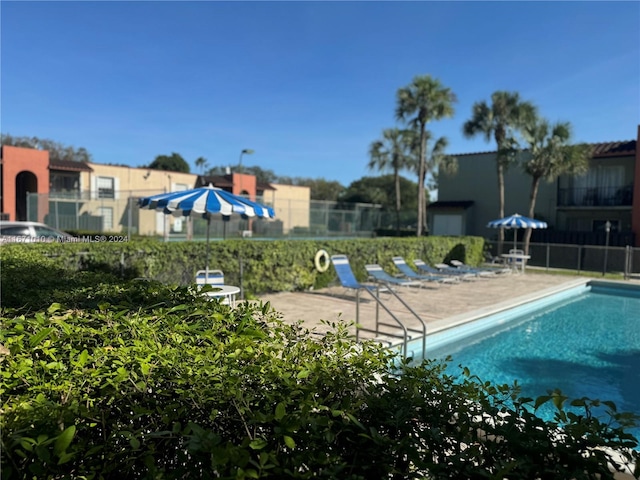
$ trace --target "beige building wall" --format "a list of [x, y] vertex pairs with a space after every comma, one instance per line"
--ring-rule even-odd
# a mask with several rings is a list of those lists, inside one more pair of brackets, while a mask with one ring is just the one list
[[308, 228], [310, 224], [310, 187], [299, 186], [272, 184], [275, 190], [266, 190], [263, 197], [265, 203], [273, 207], [276, 215], [276, 220], [283, 221], [283, 233], [286, 234], [295, 227], [303, 227]]
[[138, 226], [137, 233], [144, 235], [167, 234], [174, 232], [185, 232], [187, 226], [184, 218], [167, 216], [160, 212], [139, 209], [136, 202], [139, 197], [180, 190], [194, 188], [198, 175], [142, 168], [97, 164], [91, 163], [92, 172], [81, 172], [81, 189], [89, 194], [80, 211], [80, 215], [85, 214], [104, 217], [104, 225], [105, 231], [119, 232], [128, 230], [129, 225]]

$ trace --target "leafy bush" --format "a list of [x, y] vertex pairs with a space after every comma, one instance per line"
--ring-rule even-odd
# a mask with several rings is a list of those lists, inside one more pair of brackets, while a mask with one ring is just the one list
[[[512, 479], [551, 478], [614, 478], [607, 464], [614, 461], [601, 445], [617, 450], [638, 446], [624, 431], [589, 416], [591, 402], [584, 399], [585, 416], [564, 413], [560, 394], [538, 400], [558, 403], [557, 422], [543, 422], [525, 408], [535, 401], [519, 398], [517, 387], [488, 385], [472, 377], [457, 379], [445, 374], [442, 365], [429, 362], [413, 366], [395, 359], [374, 343], [357, 344], [348, 338], [343, 324], [333, 324], [331, 333], [321, 338], [297, 325], [285, 325], [268, 304], [242, 304], [234, 309], [202, 298], [187, 288], [136, 281], [83, 287], [84, 301], [77, 291], [53, 292], [53, 299], [66, 294], [75, 308], [56, 303], [34, 313], [4, 309], [0, 319], [2, 478], [176, 479], [181, 478], [289, 478], [366, 479], [389, 478], [508, 478]], [[613, 419], [621, 423], [628, 419], [611, 407]], [[638, 461], [637, 452], [625, 452], [621, 458]]]

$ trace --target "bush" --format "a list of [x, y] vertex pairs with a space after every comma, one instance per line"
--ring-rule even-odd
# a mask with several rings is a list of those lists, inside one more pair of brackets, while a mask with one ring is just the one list
[[[189, 289], [146, 282], [124, 282], [117, 287], [107, 284], [83, 288], [84, 301], [76, 291], [64, 292], [75, 306], [56, 303], [33, 313], [3, 309], [0, 321], [2, 468], [3, 478], [177, 479], [182, 478], [315, 478], [338, 479], [419, 478], [523, 478], [614, 478], [606, 464], [613, 461], [602, 445], [617, 450], [638, 446], [629, 434], [589, 416], [591, 401], [583, 400], [585, 416], [564, 413], [560, 393], [538, 401], [555, 401], [559, 408], [556, 422], [544, 422], [528, 411], [536, 402], [518, 397], [517, 387], [488, 385], [472, 377], [457, 379], [445, 374], [442, 365], [429, 362], [414, 366], [394, 359], [389, 352], [372, 343], [358, 344], [348, 338], [343, 324], [332, 324], [330, 334], [319, 337], [297, 325], [285, 325], [267, 303], [242, 304], [235, 309], [201, 298]], [[612, 417], [619, 422], [627, 420], [610, 405]], [[622, 458], [638, 460], [637, 451]]]

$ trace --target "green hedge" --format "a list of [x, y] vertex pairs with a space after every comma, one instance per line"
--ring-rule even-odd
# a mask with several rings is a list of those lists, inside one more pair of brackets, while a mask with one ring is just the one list
[[[621, 469], [625, 467], [598, 446], [623, 451], [622, 461], [638, 461], [638, 454], [623, 450], [638, 445], [627, 433], [591, 416], [592, 402], [583, 398], [575, 403], [584, 407], [582, 416], [563, 411], [564, 398], [559, 392], [536, 400], [519, 398], [517, 386], [493, 386], [467, 375], [457, 378], [445, 375], [440, 365], [428, 362], [415, 366], [400, 364], [394, 370], [390, 354], [373, 343], [357, 344], [347, 337], [343, 325], [333, 325], [330, 334], [319, 338], [297, 325], [284, 325], [268, 304], [248, 303], [234, 309], [202, 298], [186, 287], [169, 287], [155, 282], [120, 281], [77, 273], [60, 280], [60, 288], [51, 292], [52, 306], [29, 312], [3, 308], [0, 317], [1, 470], [3, 479], [240, 479], [251, 478], [294, 479], [444, 479], [457, 478], [534, 479], [613, 479], [608, 462]], [[555, 422], [544, 422], [531, 412], [539, 403], [553, 402], [559, 407]], [[608, 404], [612, 419], [624, 423], [630, 419]], [[52, 275], [57, 267], [50, 263], [41, 271]], [[36, 285], [24, 285], [34, 293]]]
[[[343, 240], [299, 240], [277, 241], [239, 240], [214, 241], [210, 247], [210, 268], [223, 269], [226, 283], [242, 286], [249, 295], [277, 291], [293, 291], [324, 287], [336, 279], [334, 268], [320, 274], [314, 267], [314, 256], [319, 249], [325, 249], [331, 254], [348, 254], [356, 276], [362, 280], [366, 280], [365, 263], [378, 263], [391, 272], [396, 272], [392, 256], [401, 255], [410, 261], [417, 257], [434, 263], [455, 258], [473, 265], [482, 262], [484, 242], [480, 237], [426, 237], [422, 238], [386, 238]], [[13, 265], [18, 258], [21, 263], [26, 257], [36, 269], [39, 261], [63, 271], [78, 270], [116, 275], [122, 278], [146, 277], [170, 284], [187, 285], [192, 283], [196, 271], [205, 268], [206, 244], [202, 242], [163, 242], [151, 240], [136, 240], [123, 243], [16, 244], [3, 246], [0, 256], [2, 261]]]

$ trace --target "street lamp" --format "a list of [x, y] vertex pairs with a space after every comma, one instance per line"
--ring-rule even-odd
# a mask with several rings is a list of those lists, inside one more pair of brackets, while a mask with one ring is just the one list
[[[243, 149], [240, 154], [239, 163], [239, 173], [242, 173], [242, 156], [245, 154], [249, 154], [249, 155], [254, 153], [254, 150], [250, 149]], [[239, 195], [242, 195], [242, 178], [240, 175], [239, 180]]]
[[245, 154], [253, 154], [254, 152], [254, 150], [250, 149], [243, 149], [240, 154], [239, 161], [239, 170], [241, 173], [242, 169], [242, 156]]
[[611, 223], [608, 219], [605, 224], [606, 239], [605, 240], [605, 248], [604, 259], [603, 274], [601, 275], [605, 276], [606, 271], [607, 267], [608, 251], [609, 241], [609, 237], [611, 229]]

